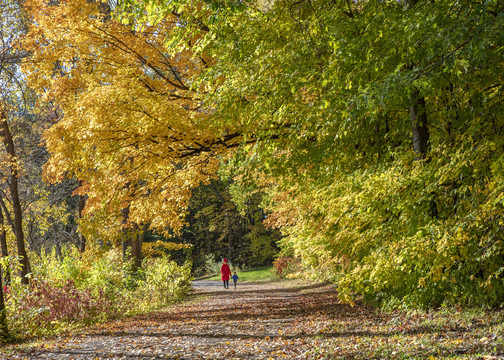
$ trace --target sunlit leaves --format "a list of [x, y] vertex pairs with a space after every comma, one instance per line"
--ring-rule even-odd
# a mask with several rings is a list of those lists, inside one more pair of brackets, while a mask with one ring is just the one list
[[85, 194], [89, 195], [86, 211], [90, 214], [97, 212], [117, 216], [120, 209], [130, 204], [130, 222], [148, 222], [160, 230], [180, 229], [185, 208], [192, 188], [214, 176], [219, 161], [218, 134], [203, 126], [205, 114], [200, 108], [200, 101], [197, 94], [189, 89], [191, 76], [202, 66], [201, 60], [192, 58], [188, 51], [170, 55], [162, 45], [176, 25], [176, 15], [169, 16], [158, 24], [136, 32], [110, 18], [111, 9], [102, 3], [71, 1], [53, 5], [35, 0], [26, 4], [34, 21], [24, 44], [33, 50], [33, 56], [24, 66], [30, 84], [49, 100], [55, 102], [62, 117], [44, 136], [52, 157], [45, 167], [46, 178], [51, 182], [67, 177], [76, 177], [85, 183]]
[[[504, 288], [499, 272], [502, 267], [502, 193], [503, 67], [503, 8], [498, 2], [470, 3], [458, 1], [432, 2], [422, 1], [411, 7], [396, 1], [287, 1], [239, 3], [200, 3], [183, 0], [168, 4], [124, 2], [123, 17], [132, 21], [135, 32], [115, 21], [102, 21], [93, 4], [80, 5], [86, 9], [75, 13], [73, 2], [50, 8], [38, 21], [49, 29], [60, 15], [60, 31], [33, 27], [32, 46], [44, 43], [32, 72], [32, 84], [58, 100], [65, 119], [47, 133], [47, 143], [55, 154], [48, 166], [48, 174], [62, 175], [65, 171], [89, 182], [91, 193], [88, 210], [116, 211], [130, 201], [132, 222], [148, 219], [157, 227], [180, 228], [180, 215], [194, 186], [215, 174], [221, 157], [230, 158], [214, 137], [230, 138], [229, 147], [241, 145], [229, 173], [269, 193], [264, 202], [272, 213], [266, 223], [284, 228], [284, 247], [339, 282], [348, 295], [354, 289], [374, 300], [417, 305], [459, 301], [476, 304], [483, 297], [491, 303], [501, 296]], [[422, 161], [413, 152], [409, 107], [414, 96], [424, 99], [430, 143]], [[41, 59], [51, 60], [40, 66]]]

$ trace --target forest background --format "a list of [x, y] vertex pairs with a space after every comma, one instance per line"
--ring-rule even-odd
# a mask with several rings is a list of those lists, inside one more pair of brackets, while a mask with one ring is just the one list
[[312, 276], [337, 283], [342, 300], [352, 302], [356, 295], [387, 308], [416, 308], [444, 305], [497, 306], [504, 297], [503, 144], [504, 5], [499, 1], [247, 1], [85, 1], [2, 0], [0, 65], [2, 141], [0, 212], [3, 278], [7, 302], [1, 301], [2, 336], [7, 337], [7, 326], [24, 335], [44, 329], [52, 331], [63, 323], [90, 321], [134, 309], [161, 306], [185, 293], [192, 271], [204, 272], [205, 266], [224, 255], [240, 268], [276, 262], [278, 270], [296, 265], [297, 276]]

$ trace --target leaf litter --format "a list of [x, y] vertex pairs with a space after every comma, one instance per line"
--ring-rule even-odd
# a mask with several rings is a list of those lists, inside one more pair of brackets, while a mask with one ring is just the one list
[[310, 285], [296, 283], [242, 284], [236, 289], [223, 290], [217, 283], [196, 290], [191, 301], [157, 312], [98, 325], [74, 334], [18, 347], [12, 346], [3, 354], [3, 359], [172, 359], [404, 359], [504, 359], [504, 311], [469, 312], [451, 309], [426, 312], [386, 312], [358, 303], [353, 306], [340, 303], [335, 286], [323, 284]]

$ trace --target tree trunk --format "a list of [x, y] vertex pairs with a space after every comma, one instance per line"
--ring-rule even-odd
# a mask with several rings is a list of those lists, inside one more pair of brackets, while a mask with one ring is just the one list
[[6, 313], [6, 309], [4, 299], [3, 289], [2, 276], [2, 267], [0, 264], [0, 343], [5, 342], [8, 338], [9, 337], [8, 330]]
[[[421, 95], [419, 90], [415, 88], [411, 96], [410, 106], [409, 110], [413, 141], [413, 150], [418, 153], [420, 158], [425, 158], [428, 150], [429, 140], [429, 134], [427, 126], [427, 115], [425, 98]], [[403, 0], [404, 5], [409, 9], [412, 9], [418, 2], [418, 0]]]
[[143, 234], [143, 230], [140, 230], [138, 224], [134, 223], [131, 232], [131, 254], [133, 262], [133, 270], [136, 271], [141, 267], [142, 255], [142, 248]]
[[415, 89], [413, 92], [411, 101], [410, 110], [410, 119], [412, 131], [413, 143], [413, 147], [414, 151], [418, 153], [421, 157], [425, 157], [427, 153], [428, 149], [429, 141], [429, 134], [427, 126], [427, 118], [425, 98], [422, 96], [420, 96], [419, 90]]
[[[79, 214], [78, 215], [79, 219], [82, 219], [82, 212], [84, 208], [86, 203], [86, 199], [85, 195], [79, 195], [78, 210]], [[84, 253], [86, 246], [86, 239], [79, 230], [79, 249], [81, 253]]]
[[[7, 239], [5, 227], [5, 222], [3, 212], [1, 206], [0, 208], [0, 243], [1, 257], [3, 258], [8, 257]], [[10, 270], [7, 266], [4, 270], [3, 274], [4, 278], [3, 277], [4, 282], [6, 285], [10, 284], [11, 280], [10, 275]]]
[[10, 158], [10, 162], [9, 189], [10, 190], [14, 217], [12, 225], [16, 238], [19, 260], [21, 269], [20, 274], [22, 284], [28, 284], [29, 282], [28, 274], [30, 269], [28, 258], [26, 250], [22, 222], [22, 217], [23, 213], [18, 190], [18, 172], [14, 144], [12, 136], [8, 125], [6, 113], [2, 109], [1, 118], [1, 126], [0, 135], [2, 136], [5, 147]]
[[[128, 206], [121, 211], [123, 215], [122, 226], [123, 224], [122, 236], [122, 240], [123, 262], [125, 263], [133, 259], [133, 271], [135, 271], [141, 267], [142, 255], [142, 247], [144, 228], [140, 231], [137, 223], [133, 223], [131, 227], [127, 227], [129, 215], [130, 210]], [[130, 250], [128, 253], [128, 248]]]
[[138, 235], [138, 242], [137, 249], [138, 247], [137, 257], [139, 260], [141, 266], [141, 262], [143, 259], [143, 255], [142, 248], [145, 236], [146, 231], [148, 230], [149, 226], [148, 224], [144, 224], [139, 234]]
[[121, 211], [123, 216], [122, 223], [122, 243], [123, 263], [128, 262], [127, 249], [131, 247], [131, 241], [130, 230], [127, 226], [129, 215], [129, 210], [130, 212], [129, 206], [127, 207], [122, 209]]
[[[413, 149], [418, 155], [418, 159], [425, 159], [427, 155], [429, 146], [429, 139], [428, 122], [425, 97], [421, 96], [420, 91], [416, 88], [414, 88], [411, 97], [409, 113], [412, 131]], [[429, 208], [428, 212], [431, 217], [437, 219], [438, 217], [438, 211], [434, 193], [431, 193], [431, 199], [429, 203]], [[414, 7], [418, 2], [418, 0], [404, 0], [404, 4], [410, 9]]]

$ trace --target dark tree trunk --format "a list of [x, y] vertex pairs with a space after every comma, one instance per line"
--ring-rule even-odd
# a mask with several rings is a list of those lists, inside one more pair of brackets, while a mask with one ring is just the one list
[[144, 224], [141, 229], [140, 233], [138, 235], [138, 250], [137, 257], [141, 262], [143, 259], [143, 255], [142, 248], [145, 237], [145, 234], [149, 228], [149, 226], [148, 224]]
[[21, 269], [20, 274], [22, 284], [29, 284], [29, 279], [27, 276], [30, 271], [30, 267], [26, 250], [22, 223], [23, 217], [22, 219], [23, 212], [19, 196], [18, 183], [18, 178], [19, 174], [17, 169], [18, 165], [16, 159], [14, 144], [14, 142], [8, 125], [6, 113], [2, 111], [1, 116], [1, 128], [0, 133], [11, 162], [9, 180], [8, 179], [14, 217], [13, 221], [11, 225], [15, 234], [17, 244], [19, 261]]
[[[412, 131], [413, 149], [418, 155], [417, 159], [426, 159], [429, 148], [429, 137], [428, 124], [427, 111], [425, 97], [421, 95], [420, 91], [415, 87], [411, 96], [409, 112]], [[429, 208], [428, 212], [431, 217], [437, 219], [438, 217], [438, 209], [434, 193], [431, 193], [431, 199], [429, 203]], [[408, 9], [413, 8], [418, 2], [418, 0], [403, 0]]]
[[[413, 141], [413, 148], [421, 157], [425, 157], [428, 150], [429, 138], [429, 134], [427, 126], [427, 116], [425, 99], [420, 93], [418, 89], [414, 89], [411, 98], [411, 102], [409, 110]], [[403, 0], [403, 2], [408, 9], [413, 8], [418, 2], [418, 0]]]
[[[5, 221], [2, 209], [0, 206], [0, 244], [1, 256], [2, 258], [9, 257], [6, 238], [7, 239], [5, 227]], [[6, 285], [10, 284], [11, 280], [9, 267], [4, 268], [3, 277], [4, 282]]]
[[[130, 211], [129, 206], [122, 210], [123, 217], [122, 224], [123, 224], [122, 237], [123, 263], [125, 263], [133, 259], [133, 271], [135, 271], [141, 266], [142, 256], [142, 246], [144, 235], [144, 227], [141, 232], [139, 229], [138, 224], [134, 223], [130, 226], [128, 226], [128, 220]], [[128, 248], [130, 250], [128, 253]]]
[[130, 212], [129, 206], [121, 210], [123, 216], [122, 223], [122, 246], [123, 258], [123, 262], [128, 262], [127, 253], [128, 248], [131, 248], [131, 241], [130, 230], [128, 226], [129, 210]]
[[142, 251], [143, 233], [143, 227], [141, 231], [139, 227], [135, 222], [131, 230], [131, 254], [133, 262], [133, 270], [136, 271], [141, 267], [142, 255]]
[[427, 126], [427, 118], [425, 98], [421, 96], [418, 90], [414, 90], [412, 97], [412, 103], [410, 106], [410, 110], [409, 112], [412, 131], [413, 143], [413, 150], [423, 157], [425, 157], [428, 151], [429, 139], [429, 134]]
[[4, 299], [3, 287], [2, 278], [2, 267], [0, 264], [0, 343], [4, 342], [7, 340], [9, 336], [7, 323], [6, 310]]
[[[86, 203], [86, 196], [84, 195], [79, 195], [78, 211], [79, 213], [78, 215], [79, 219], [82, 219], [82, 213]], [[86, 238], [81, 234], [83, 233], [79, 232], [79, 249], [81, 253], [84, 253], [86, 246]]]
[[[409, 110], [410, 120], [412, 130], [413, 146], [414, 151], [418, 153], [420, 158], [424, 158], [428, 152], [429, 138], [429, 134], [427, 126], [427, 116], [425, 99], [417, 88], [414, 88], [411, 97]], [[412, 9], [418, 2], [418, 0], [403, 0], [404, 5], [409, 9]], [[411, 69], [412, 64], [408, 65]]]

